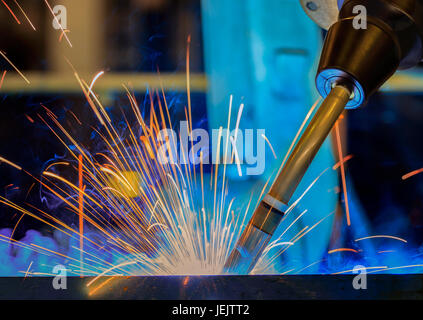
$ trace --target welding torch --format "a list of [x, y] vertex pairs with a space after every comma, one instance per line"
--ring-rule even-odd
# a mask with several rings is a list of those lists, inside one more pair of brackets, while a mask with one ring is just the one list
[[[423, 59], [423, 0], [319, 0], [325, 2], [324, 7], [328, 8], [328, 3], [339, 9], [337, 20], [331, 25], [326, 36], [320, 59], [316, 79], [317, 90], [324, 99], [299, 140], [267, 194], [261, 201], [225, 263], [224, 271], [228, 273], [247, 274], [251, 272], [273, 235], [285, 214], [292, 204], [291, 199], [313, 159], [344, 109], [354, 109], [364, 105], [369, 97], [374, 93], [399, 69], [406, 69], [416, 65]], [[310, 17], [315, 18], [319, 5], [319, 1], [300, 1]], [[357, 18], [357, 8], [365, 9], [365, 15]]]

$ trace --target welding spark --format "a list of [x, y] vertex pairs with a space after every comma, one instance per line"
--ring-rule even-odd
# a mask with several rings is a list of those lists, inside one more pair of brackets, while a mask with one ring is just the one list
[[[345, 165], [345, 163], [353, 158], [353, 155], [347, 155], [349, 156], [345, 156], [342, 161]], [[332, 168], [333, 170], [337, 170], [341, 165], [341, 161], [338, 161]]]
[[104, 74], [104, 71], [101, 71], [97, 73], [94, 77], [89, 87], [89, 90], [88, 90], [92, 95], [92, 89], [94, 85], [98, 78]]
[[375, 236], [371, 236], [360, 238], [355, 240], [356, 242], [368, 239], [382, 238], [386, 238], [393, 239], [407, 243], [407, 241], [406, 240], [395, 236], [385, 235], [373, 235]]
[[70, 32], [70, 30], [66, 29], [64, 29], [60, 35], [59, 38], [59, 42], [61, 42], [65, 33]]
[[[377, 269], [377, 271], [373, 271], [373, 272], [377, 272], [382, 271], [388, 269], [388, 267], [386, 266], [374, 266], [372, 267], [365, 267], [366, 270], [372, 270]], [[348, 270], [341, 271], [333, 273], [331, 274], [335, 275], [340, 274], [351, 273], [357, 271], [357, 269], [350, 269]], [[369, 272], [367, 273], [372, 273], [370, 272]]]
[[33, 262], [32, 260], [28, 267], [25, 273], [25, 277], [24, 275], [25, 279], [30, 271], [31, 267], [33, 263]]
[[335, 249], [328, 251], [328, 254], [332, 254], [338, 252], [351, 252], [358, 253], [358, 251], [354, 249], [350, 248], [338, 248], [336, 249]]
[[262, 135], [261, 135], [268, 145], [272, 152], [275, 159], [277, 159], [277, 156], [272, 145], [268, 139], [263, 133]]
[[0, 157], [0, 163], [3, 162], [19, 170], [23, 170], [21, 169], [23, 168], [10, 161], [2, 157]]
[[[127, 91], [131, 106], [140, 126], [135, 131], [126, 119], [127, 137], [122, 138], [93, 91], [93, 84], [104, 72], [99, 72], [89, 85], [75, 73], [76, 77], [93, 111], [102, 125], [101, 129], [95, 129], [107, 151], [91, 155], [84, 146], [73, 138], [50, 109], [43, 105], [46, 115], [37, 114], [39, 118], [63, 144], [71, 157], [67, 160], [49, 164], [42, 174], [44, 180], [39, 180], [25, 170], [4, 158], [0, 160], [28, 174], [51, 194], [59, 199], [79, 220], [79, 230], [53, 215], [34, 207], [26, 209], [2, 197], [0, 202], [20, 212], [21, 216], [16, 227], [24, 215], [36, 219], [80, 242], [72, 247], [78, 254], [66, 254], [35, 244], [25, 244], [8, 237], [1, 237], [0, 241], [7, 241], [42, 254], [67, 259], [73, 267], [70, 273], [81, 275], [108, 276], [147, 274], [219, 274], [234, 243], [242, 230], [241, 220], [245, 219], [245, 213], [235, 217], [232, 208], [235, 199], [226, 202], [227, 188], [224, 165], [221, 191], [217, 181], [219, 165], [215, 168], [214, 202], [211, 206], [205, 195], [202, 160], [200, 164], [201, 180], [201, 202], [197, 201], [197, 182], [189, 165], [165, 164], [155, 161], [160, 145], [157, 134], [167, 123], [171, 123], [165, 95], [160, 98], [167, 110], [156, 115], [153, 107], [149, 124], [142, 116], [134, 95]], [[63, 176], [59, 172], [64, 169], [75, 170], [77, 181], [72, 181], [72, 175]], [[118, 258], [114, 263], [105, 260], [103, 250]], [[105, 238], [105, 243], [88, 235], [93, 231]], [[90, 291], [95, 292], [107, 282], [103, 282]], [[142, 130], [143, 135], [138, 135], [138, 129]]]
[[3, 74], [0, 81], [0, 90], [3, 84], [4, 80], [7, 70], [6, 69], [3, 73]]
[[[423, 266], [423, 264], [417, 264], [413, 265], [410, 265], [394, 267], [386, 267], [381, 270], [379, 270], [368, 272], [369, 273], [375, 273], [387, 271], [397, 270], [401, 269], [414, 268], [422, 268]], [[367, 269], [369, 269], [368, 267]]]
[[402, 176], [402, 180], [405, 180], [411, 177], [423, 172], [423, 168], [420, 169], [416, 170], [415, 170], [409, 173]]
[[44, 0], [48, 8], [53, 16], [54, 19], [57, 24], [60, 28], [62, 32], [63, 37], [64, 36], [68, 43], [71, 48], [72, 48], [72, 45], [68, 37], [65, 32], [65, 31], [59, 22], [53, 10], [47, 0]]
[[[125, 87], [132, 110], [142, 134], [136, 132], [126, 119], [127, 134], [125, 138], [119, 133], [93, 90], [95, 82], [104, 72], [99, 71], [89, 85], [75, 72], [75, 76], [81, 87], [90, 106], [102, 127], [95, 130], [105, 147], [106, 151], [92, 154], [67, 131], [53, 112], [43, 105], [47, 116], [37, 115], [41, 120], [63, 144], [70, 155], [70, 159], [49, 164], [42, 174], [44, 180], [39, 180], [19, 166], [3, 158], [0, 160], [28, 174], [61, 201], [79, 220], [79, 228], [75, 228], [53, 215], [31, 206], [28, 210], [0, 196], [0, 202], [22, 213], [10, 237], [0, 235], [0, 240], [45, 255], [68, 260], [73, 275], [95, 276], [88, 286], [92, 295], [121, 275], [202, 274], [220, 274], [227, 257], [242, 232], [250, 209], [251, 199], [245, 208], [235, 216], [232, 209], [235, 199], [227, 200], [226, 166], [214, 165], [210, 180], [210, 189], [213, 196], [205, 196], [203, 165], [201, 160], [199, 182], [190, 165], [164, 165], [155, 160], [161, 143], [156, 138], [159, 131], [171, 122], [166, 98], [162, 88], [158, 115], [152, 107], [149, 123], [143, 116], [134, 95]], [[69, 252], [65, 254], [33, 243], [27, 244], [13, 239], [14, 230], [25, 215], [42, 222], [76, 241], [72, 248], [77, 254]], [[311, 226], [305, 226], [290, 239], [283, 240], [285, 233], [307, 213], [305, 209], [266, 249], [254, 272], [267, 272], [284, 252], [295, 245], [333, 213], [327, 215]], [[286, 217], [293, 210], [328, 168], [322, 172], [289, 208]], [[75, 170], [76, 182], [59, 174], [60, 169]], [[105, 241], [89, 236], [90, 229], [103, 236]], [[233, 100], [231, 95], [227, 125], [229, 130]], [[288, 274], [300, 268], [286, 268], [281, 274]], [[243, 107], [242, 103], [238, 111], [237, 128]], [[105, 258], [105, 254], [115, 256], [113, 262]], [[225, 141], [234, 144], [235, 140], [227, 136]], [[103, 276], [109, 276], [106, 280], [94, 285]], [[328, 252], [349, 251], [347, 247]], [[297, 273], [319, 263], [316, 262], [301, 269]], [[27, 275], [43, 274], [26, 270]], [[271, 178], [260, 192], [262, 196]], [[201, 186], [198, 191], [195, 186], [198, 182]], [[74, 113], [79, 125], [83, 124]], [[226, 148], [223, 156], [229, 156]], [[310, 117], [314, 107], [307, 113]], [[191, 118], [187, 109], [186, 118]], [[218, 133], [222, 137], [222, 127]], [[237, 158], [236, 148], [233, 157]], [[277, 254], [270, 253], [277, 249]], [[220, 144], [217, 149], [220, 154]]]
[[6, 7], [13, 17], [18, 24], [22, 24], [21, 23], [17, 17], [16, 16], [11, 9], [4, 0], [1, 0], [5, 7]]
[[346, 212], [347, 224], [349, 227], [351, 224], [349, 206], [348, 195], [346, 183], [345, 167], [344, 166], [345, 161], [343, 157], [342, 147], [339, 128], [339, 119], [335, 124], [335, 131], [338, 154], [338, 156], [340, 165], [341, 177], [343, 192], [344, 196], [345, 212]]
[[[30, 82], [18, 68], [12, 63], [2, 51], [0, 51], [0, 55], [12, 66], [25, 81], [29, 84], [30, 84]], [[6, 73], [4, 73], [3, 78], [5, 74]]]
[[36, 29], [29, 18], [28, 17], [24, 10], [23, 9], [19, 4], [17, 1], [18, 0], [14, 0], [15, 4], [17, 5], [21, 12], [24, 16], [35, 32], [36, 30]]
[[99, 285], [93, 289], [94, 290], [89, 291], [89, 296], [93, 295], [108, 283], [115, 279], [116, 277], [117, 276], [113, 276], [109, 277]]

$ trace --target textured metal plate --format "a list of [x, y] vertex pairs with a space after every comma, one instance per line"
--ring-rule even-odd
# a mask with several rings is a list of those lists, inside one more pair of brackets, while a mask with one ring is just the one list
[[[103, 277], [87, 289], [87, 283], [93, 278], [68, 277], [66, 290], [55, 290], [52, 285], [52, 278], [44, 277], [12, 278], [0, 278], [0, 299], [136, 299], [159, 300], [192, 299], [199, 300], [210, 299], [233, 300], [286, 300], [323, 299], [327, 300], [352, 299], [366, 300], [371, 299], [423, 299], [423, 275], [418, 274], [402, 275], [385, 274], [387, 275], [367, 275], [367, 290], [355, 290], [352, 284], [354, 275], [260, 276], [189, 276], [125, 277], [115, 278], [102, 287], [101, 284], [111, 278]], [[89, 295], [96, 287], [101, 287], [94, 293]]]

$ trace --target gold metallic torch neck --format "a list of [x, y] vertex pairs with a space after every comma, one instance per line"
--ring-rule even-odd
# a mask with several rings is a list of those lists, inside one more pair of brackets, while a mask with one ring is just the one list
[[285, 165], [272, 186], [268, 195], [266, 195], [255, 210], [253, 215], [248, 224], [226, 262], [224, 269], [226, 273], [232, 273], [247, 274], [253, 270], [262, 253], [270, 240], [288, 209], [291, 198], [297, 188], [310, 164], [338, 118], [341, 114], [351, 97], [351, 91], [348, 87], [341, 85], [335, 85], [329, 93], [310, 122], [296, 146], [290, 155]]
[[314, 158], [336, 121], [342, 113], [351, 97], [351, 91], [348, 87], [341, 85], [335, 85], [324, 100], [290, 155], [280, 174], [275, 181], [270, 190], [269, 194], [283, 203], [288, 204], [293, 194], [297, 188], [310, 164]]

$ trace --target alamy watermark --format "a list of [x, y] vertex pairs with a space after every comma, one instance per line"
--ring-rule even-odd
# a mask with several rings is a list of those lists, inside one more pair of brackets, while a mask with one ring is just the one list
[[67, 288], [67, 270], [65, 266], [63, 265], [57, 265], [53, 268], [52, 272], [57, 275], [53, 277], [52, 284], [53, 288], [56, 290], [66, 290]]
[[367, 8], [363, 5], [357, 5], [353, 7], [353, 11], [352, 13], [356, 15], [353, 20], [352, 22], [353, 26], [353, 28], [357, 30], [362, 29], [367, 29]]
[[196, 165], [201, 163], [206, 164], [235, 164], [239, 166], [247, 163], [246, 175], [260, 175], [265, 171], [266, 152], [265, 129], [235, 129], [231, 131], [227, 129], [211, 129], [211, 138], [206, 130], [197, 128], [190, 131], [189, 126], [187, 121], [181, 121], [180, 126], [179, 135], [174, 129], [163, 129], [158, 133], [157, 138], [159, 146], [157, 153], [158, 161], [162, 164], [186, 164], [190, 163]]
[[55, 5], [52, 10], [54, 17], [52, 23], [53, 28], [57, 30], [66, 30], [67, 28], [67, 10], [65, 6], [63, 5]]
[[353, 282], [352, 283], [354, 289], [357, 290], [366, 290], [367, 288], [367, 268], [361, 265], [358, 265], [354, 267], [353, 272], [355, 274], [359, 274], [353, 278]]

